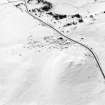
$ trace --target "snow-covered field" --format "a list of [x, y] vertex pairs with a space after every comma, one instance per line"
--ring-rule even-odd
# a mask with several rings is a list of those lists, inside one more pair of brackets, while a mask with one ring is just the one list
[[[90, 51], [82, 46], [62, 36], [50, 27], [33, 18], [23, 10], [26, 10], [23, 0], [18, 1], [10, 0], [6, 0], [4, 1], [0, 1], [0, 105], [105, 105], [105, 87], [104, 80], [96, 61]], [[97, 0], [97, 2], [91, 1], [81, 0], [75, 1], [77, 0], [61, 0], [60, 2], [55, 0], [48, 0], [47, 3], [52, 3], [54, 7], [50, 10], [46, 11], [41, 11], [43, 5], [47, 6], [46, 2], [37, 4], [37, 0], [30, 0], [27, 5], [29, 9], [31, 14], [41, 19], [54, 27], [59, 31], [68, 37], [69, 37], [84, 44], [93, 49], [93, 50], [98, 57], [103, 71], [105, 72], [105, 58], [104, 51], [105, 53], [104, 25], [105, 27], [104, 20], [104, 7], [105, 5], [104, 0]], [[56, 15], [61, 15], [63, 14], [65, 18], [61, 19]]]

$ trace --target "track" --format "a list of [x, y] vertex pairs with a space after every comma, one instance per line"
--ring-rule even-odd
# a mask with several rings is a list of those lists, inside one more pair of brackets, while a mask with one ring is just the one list
[[102, 75], [105, 82], [105, 75], [102, 68], [98, 58], [96, 54], [92, 49], [92, 48], [89, 47], [73, 39], [68, 37], [59, 31], [55, 28], [49, 24], [45, 22], [39, 18], [31, 14], [28, 9], [26, 0], [24, 0], [25, 5], [26, 9], [26, 13], [27, 13], [32, 17], [37, 20], [46, 25], [55, 31], [62, 36], [80, 45], [86, 49], [90, 51], [93, 56], [95, 60]]

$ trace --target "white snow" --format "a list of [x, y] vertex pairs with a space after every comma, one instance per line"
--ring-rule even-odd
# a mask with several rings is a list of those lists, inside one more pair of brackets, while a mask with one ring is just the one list
[[[102, 76], [98, 68], [94, 59], [91, 55], [89, 51], [79, 45], [75, 44], [70, 44], [66, 49], [61, 49], [57, 45], [57, 38], [61, 36], [48, 27], [46, 26], [42, 26], [41, 23], [31, 17], [24, 12], [21, 11], [9, 4], [8, 6], [6, 5], [0, 6], [0, 99], [1, 105], [53, 105], [95, 105], [104, 105], [105, 101], [104, 102], [105, 94], [103, 80]], [[85, 24], [80, 27], [69, 36], [77, 40], [80, 40], [80, 33], [83, 33], [83, 35], [87, 40], [82, 42], [93, 48], [100, 60], [103, 69], [105, 68], [104, 64], [105, 59], [104, 50], [105, 52], [104, 45], [104, 23], [103, 15], [98, 15], [98, 22], [94, 25], [90, 25]], [[87, 2], [87, 1], [83, 0], [79, 1], [71, 0], [62, 0], [59, 5], [59, 1], [51, 1], [57, 4], [54, 11], [58, 11], [60, 13], [67, 13], [71, 12], [72, 13], [78, 10], [71, 5], [81, 7], [78, 11], [88, 10], [92, 13], [100, 13], [104, 8], [104, 3], [99, 5], [97, 3], [93, 6], [89, 4], [84, 10], [81, 6]], [[52, 36], [56, 39], [51, 39], [50, 48], [47, 42], [43, 41], [44, 37], [48, 37]], [[70, 6], [64, 7], [63, 9], [63, 3], [67, 3], [70, 2]], [[29, 44], [31, 44], [31, 48], [26, 47]], [[33, 36], [27, 41], [28, 36]], [[32, 42], [36, 43], [34, 47]], [[92, 1], [88, 1], [90, 4]], [[46, 18], [46, 22], [47, 20], [50, 18]], [[86, 11], [86, 15], [88, 14]], [[101, 20], [101, 24], [99, 23]]]

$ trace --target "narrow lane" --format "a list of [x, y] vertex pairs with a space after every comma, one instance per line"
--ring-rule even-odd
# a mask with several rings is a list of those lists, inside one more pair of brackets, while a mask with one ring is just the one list
[[33, 18], [37, 20], [46, 25], [55, 31], [62, 36], [76, 43], [89, 50], [93, 56], [101, 73], [103, 77], [103, 78], [105, 82], [105, 75], [102, 68], [99, 60], [97, 55], [93, 50], [93, 49], [77, 41], [73, 39], [68, 37], [59, 31], [55, 28], [49, 24], [45, 22], [39, 18], [31, 14], [28, 9], [26, 0], [24, 0], [25, 5], [26, 9], [26, 13], [27, 13]]

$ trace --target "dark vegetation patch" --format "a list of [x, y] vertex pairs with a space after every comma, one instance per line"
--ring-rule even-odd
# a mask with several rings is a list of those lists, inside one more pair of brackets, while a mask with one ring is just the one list
[[69, 23], [68, 23], [63, 26], [63, 27], [67, 27], [73, 25], [77, 25], [78, 23], [74, 21]]
[[72, 19], [76, 19], [77, 20], [73, 20], [72, 22], [70, 22], [67, 23], [63, 26], [66, 27], [73, 25], [77, 25], [79, 23], [83, 23], [84, 22], [82, 16], [78, 14], [75, 14], [70, 16]]
[[80, 22], [78, 23], [83, 23], [84, 22], [82, 18], [78, 20]]
[[50, 12], [48, 13], [46, 13], [52, 16], [57, 20], [63, 19], [68, 17], [66, 16], [68, 15], [63, 14], [59, 14]]
[[80, 14], [75, 14], [70, 17], [74, 18], [81, 18]]
[[66, 27], [73, 25], [72, 24], [72, 23], [68, 23], [63, 26]]
[[83, 23], [83, 20], [81, 15], [79, 14], [75, 14], [70, 17], [72, 18], [77, 18], [79, 23]]

